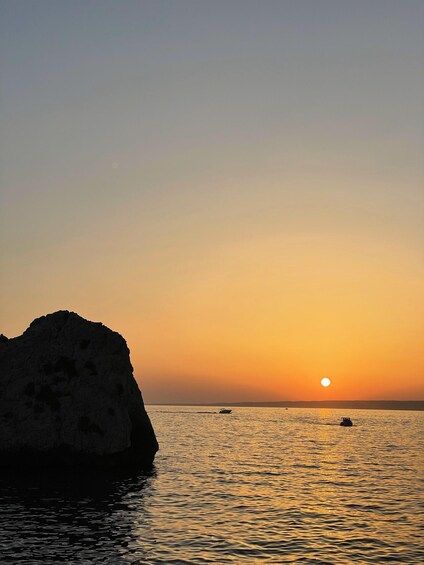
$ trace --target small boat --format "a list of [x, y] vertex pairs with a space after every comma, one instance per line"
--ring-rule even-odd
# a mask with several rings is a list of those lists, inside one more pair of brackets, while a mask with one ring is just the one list
[[233, 411], [231, 409], [221, 408], [223, 409], [219, 410], [219, 414], [229, 414]]
[[350, 418], [351, 417], [343, 417], [341, 423], [340, 421], [340, 426], [349, 427], [353, 426], [353, 424]]

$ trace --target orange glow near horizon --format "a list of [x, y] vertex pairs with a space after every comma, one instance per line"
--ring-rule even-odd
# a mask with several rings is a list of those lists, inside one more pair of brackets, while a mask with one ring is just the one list
[[[99, 320], [125, 337], [131, 350], [131, 359], [146, 402], [210, 402], [254, 400], [312, 400], [423, 399], [421, 340], [424, 318], [411, 297], [418, 292], [418, 276], [393, 268], [384, 246], [367, 249], [370, 257], [364, 257], [360, 246], [307, 236], [286, 242], [275, 238], [259, 241], [242, 241], [199, 258], [202, 269], [182, 271], [182, 263], [171, 268], [181, 272], [172, 288], [167, 283], [167, 273], [158, 271], [149, 284], [144, 276], [126, 278], [126, 294], [112, 304], [108, 298], [119, 285], [126, 268], [122, 263], [120, 271], [110, 272], [107, 286], [98, 286], [95, 308], [91, 295], [80, 294], [71, 308], [88, 319]], [[62, 309], [65, 291], [59, 287], [48, 297]], [[332, 374], [332, 387], [325, 388], [320, 384], [321, 374]], [[137, 310], [127, 297], [136, 298]], [[138, 280], [145, 281], [141, 290]]]
[[[312, 251], [301, 258], [301, 246], [298, 246], [297, 271], [278, 267], [278, 254], [275, 249], [267, 251], [257, 248], [243, 249], [239, 247], [225, 260], [221, 257], [220, 270], [205, 274], [185, 291], [185, 299], [180, 295], [177, 310], [169, 309], [159, 323], [160, 329], [154, 333], [162, 336], [156, 358], [161, 375], [172, 375], [176, 369], [186, 382], [204, 389], [206, 398], [257, 399], [320, 399], [415, 398], [422, 397], [422, 363], [419, 353], [422, 322], [409, 300], [412, 283], [400, 274], [390, 273], [391, 285], [383, 286], [382, 257], [367, 264], [365, 277], [363, 261], [351, 251], [320, 267]], [[149, 365], [149, 350], [153, 346], [147, 334], [146, 355], [140, 350], [140, 365], [147, 376], [155, 370]], [[325, 372], [335, 376], [332, 386], [327, 391], [321, 387], [317, 376]], [[415, 326], [415, 331], [408, 331], [408, 324]]]

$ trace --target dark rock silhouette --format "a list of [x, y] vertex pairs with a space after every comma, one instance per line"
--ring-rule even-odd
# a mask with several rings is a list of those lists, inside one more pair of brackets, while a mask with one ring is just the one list
[[153, 428], [144, 407], [142, 396], [134, 378], [127, 345], [123, 338], [100, 323], [90, 322], [72, 312], [60, 311], [34, 320], [21, 337], [0, 339], [0, 467], [63, 465], [85, 465], [147, 467], [151, 465], [158, 447]]

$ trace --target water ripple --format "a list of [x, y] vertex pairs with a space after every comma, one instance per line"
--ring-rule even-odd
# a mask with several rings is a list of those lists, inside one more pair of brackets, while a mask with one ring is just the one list
[[424, 511], [422, 501], [423, 459], [423, 413], [351, 411], [356, 426], [346, 430], [337, 425], [340, 414], [337, 410], [292, 410], [241, 408], [224, 417], [209, 409], [150, 407], [150, 414], [161, 445], [153, 472], [148, 475], [57, 475], [53, 474], [5, 475], [0, 476], [0, 562], [26, 565], [91, 564], [175, 565], [283, 563], [319, 564], [419, 563], [424, 561], [422, 533]]

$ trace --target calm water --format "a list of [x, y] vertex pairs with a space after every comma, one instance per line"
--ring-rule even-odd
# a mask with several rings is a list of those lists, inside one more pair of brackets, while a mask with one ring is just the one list
[[0, 562], [22, 564], [88, 564], [93, 563], [128, 564], [210, 564], [299, 563], [305, 564], [398, 563], [418, 564], [424, 562], [423, 539], [423, 412], [349, 411], [355, 425], [351, 428], [342, 428], [337, 425], [343, 410], [236, 408], [232, 415], [218, 415], [212, 408], [150, 406], [148, 410], [161, 445], [153, 472], [148, 476], [15, 476], [1, 476], [0, 483]]

